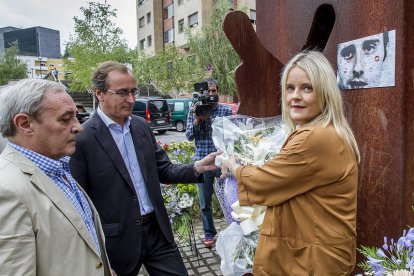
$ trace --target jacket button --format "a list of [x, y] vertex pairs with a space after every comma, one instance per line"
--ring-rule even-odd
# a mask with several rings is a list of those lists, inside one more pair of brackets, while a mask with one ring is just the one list
[[139, 219], [135, 221], [136, 225], [140, 225], [141, 223], [141, 221]]
[[137, 201], [137, 196], [134, 195], [133, 198], [134, 201]]
[[103, 264], [101, 262], [96, 265], [96, 269], [100, 269], [101, 268]]

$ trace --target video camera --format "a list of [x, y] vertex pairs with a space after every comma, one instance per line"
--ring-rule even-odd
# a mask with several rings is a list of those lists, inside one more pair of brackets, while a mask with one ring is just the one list
[[194, 111], [196, 116], [209, 116], [212, 114], [213, 110], [213, 104], [217, 103], [219, 100], [219, 96], [217, 95], [209, 95], [208, 92], [208, 83], [206, 82], [201, 82], [199, 83], [195, 83], [194, 85], [194, 89], [197, 93], [193, 93], [194, 103], [194, 107], [195, 107]]

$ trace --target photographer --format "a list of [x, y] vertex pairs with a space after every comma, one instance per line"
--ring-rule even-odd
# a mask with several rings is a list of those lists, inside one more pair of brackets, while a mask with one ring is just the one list
[[[196, 90], [202, 93], [192, 107], [192, 112], [189, 112], [187, 123], [186, 134], [187, 139], [191, 141], [195, 140], [196, 153], [195, 154], [195, 159], [200, 160], [212, 152], [216, 151], [212, 138], [212, 128], [211, 126], [213, 118], [233, 115], [230, 107], [218, 103], [218, 85], [216, 80], [212, 79], [208, 79], [203, 83], [198, 83], [194, 85]], [[204, 172], [204, 183], [198, 183], [199, 195], [199, 200], [204, 232], [204, 246], [211, 249], [215, 244], [215, 236], [217, 232], [214, 225], [212, 209], [212, 196], [214, 189], [213, 185], [215, 178], [220, 176], [220, 170]]]

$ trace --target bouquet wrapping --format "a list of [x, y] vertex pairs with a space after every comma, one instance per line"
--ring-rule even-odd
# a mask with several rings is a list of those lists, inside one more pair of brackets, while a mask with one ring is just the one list
[[244, 235], [240, 227], [236, 222], [232, 222], [225, 230], [219, 233], [216, 245], [216, 250], [221, 258], [221, 263], [220, 268], [223, 276], [232, 275], [242, 275], [246, 273], [251, 272], [251, 268], [253, 264], [254, 255], [259, 235], [257, 231], [253, 232], [248, 235]]
[[[232, 115], [234, 116], [220, 117], [214, 119], [212, 126], [213, 131], [212, 136], [216, 149], [222, 151], [223, 155], [216, 157], [216, 165], [220, 166], [223, 161], [233, 156], [240, 165], [256, 165], [261, 166], [267, 161], [273, 158], [279, 152], [281, 147], [288, 136], [288, 132], [282, 123], [281, 116], [264, 118], [257, 118], [241, 115]], [[228, 223], [238, 220], [231, 215], [234, 211], [231, 206], [237, 201], [238, 197], [237, 183], [234, 177], [230, 177], [217, 181], [215, 188], [224, 215]]]
[[[216, 118], [213, 122], [212, 126], [213, 132], [212, 138], [216, 148], [224, 153], [216, 159], [216, 165], [220, 166], [223, 161], [229, 158], [234, 158], [238, 164], [245, 165], [254, 165], [261, 166], [274, 157], [280, 150], [288, 135], [288, 132], [282, 123], [281, 117], [255, 118], [242, 115], [232, 115], [234, 116]], [[217, 251], [221, 258], [221, 269], [224, 275], [241, 275], [252, 271], [254, 255], [259, 235], [259, 228], [264, 218], [264, 214], [266, 207], [257, 205], [251, 206], [240, 206], [238, 203], [238, 193], [237, 182], [233, 175], [219, 181], [215, 187], [217, 196], [226, 219], [231, 225], [220, 233], [216, 245]]]

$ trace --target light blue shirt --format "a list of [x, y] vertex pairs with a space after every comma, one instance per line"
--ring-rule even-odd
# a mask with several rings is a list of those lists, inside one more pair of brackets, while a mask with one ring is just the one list
[[125, 121], [123, 127], [116, 123], [110, 118], [98, 107], [97, 110], [99, 116], [103, 121], [108, 128], [117, 146], [126, 166], [135, 189], [139, 202], [141, 216], [152, 212], [154, 208], [149, 197], [148, 193], [135, 151], [135, 150], [129, 126], [130, 128], [131, 117], [128, 117]]

